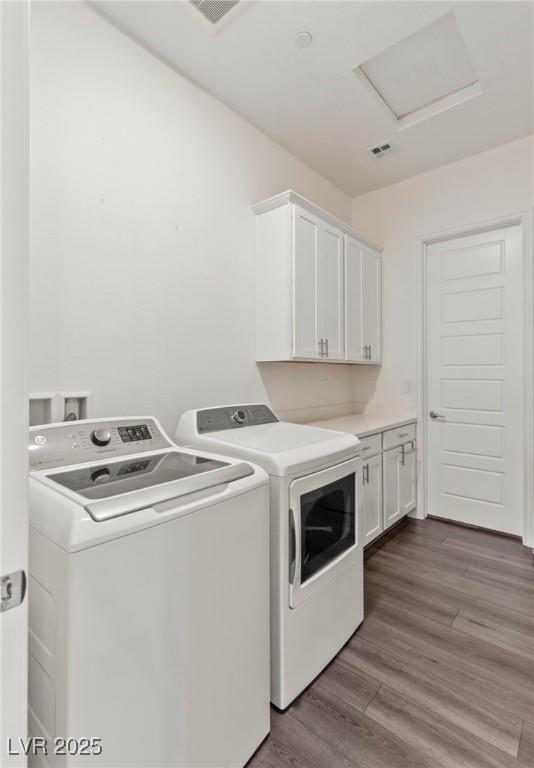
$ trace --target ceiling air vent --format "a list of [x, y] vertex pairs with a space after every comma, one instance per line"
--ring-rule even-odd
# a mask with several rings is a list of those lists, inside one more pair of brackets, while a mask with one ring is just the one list
[[239, 2], [239, 0], [189, 0], [192, 4], [204, 17], [207, 20], [214, 25], [221, 21]]
[[388, 142], [384, 142], [372, 147], [368, 150], [373, 157], [377, 158], [381, 158], [392, 150], [392, 145]]

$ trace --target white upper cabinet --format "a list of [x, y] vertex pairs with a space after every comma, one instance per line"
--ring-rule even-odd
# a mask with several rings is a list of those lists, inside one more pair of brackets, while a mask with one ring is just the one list
[[355, 238], [348, 226], [308, 201], [290, 191], [253, 206], [257, 217], [256, 276], [256, 360], [261, 361], [290, 360], [320, 360], [326, 362], [380, 362], [380, 254]]
[[317, 358], [321, 356], [321, 332], [323, 324], [323, 303], [320, 294], [323, 288], [323, 262], [322, 243], [324, 235], [320, 220], [295, 206], [294, 217], [294, 275], [293, 282], [294, 304], [294, 323], [293, 356], [299, 358]]
[[343, 287], [343, 233], [327, 224], [309, 212], [295, 205], [293, 214], [294, 230], [293, 286], [294, 300], [293, 325], [294, 329], [293, 354], [294, 358], [324, 358], [344, 360]]
[[344, 360], [345, 356], [344, 317], [344, 252], [343, 233], [333, 227], [326, 225], [323, 229], [323, 246], [322, 250], [323, 260], [321, 301], [323, 306], [320, 314], [322, 318], [323, 354], [327, 359]]
[[379, 253], [365, 248], [363, 257], [362, 280], [363, 289], [361, 299], [363, 310], [362, 314], [363, 320], [363, 340], [368, 362], [381, 362], [381, 257]]
[[381, 363], [381, 257], [379, 253], [350, 236], [345, 235], [345, 279], [346, 291], [345, 295], [346, 307], [346, 359], [351, 362], [372, 363]]
[[350, 360], [356, 362], [365, 362], [363, 334], [362, 298], [363, 294], [362, 267], [364, 248], [360, 243], [350, 237], [345, 238], [345, 275], [346, 297], [346, 357]]

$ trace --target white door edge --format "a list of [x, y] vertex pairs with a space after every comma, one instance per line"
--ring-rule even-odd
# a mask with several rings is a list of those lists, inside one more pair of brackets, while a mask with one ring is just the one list
[[[28, 282], [28, 39], [29, 2], [0, 3], [0, 174], [2, 181], [0, 189], [0, 380], [0, 451], [2, 459], [0, 469], [0, 576], [27, 570], [28, 511], [27, 504], [27, 438], [28, 400], [26, 373], [27, 366]], [[27, 763], [18, 739], [27, 739], [27, 596], [21, 604], [8, 607], [9, 601], [4, 601], [5, 610], [0, 613], [0, 766], [23, 766]], [[17, 595], [17, 581], [13, 579], [10, 585], [6, 580], [6, 592]], [[8, 738], [13, 742], [10, 750]]]
[[418, 369], [417, 374], [418, 387], [417, 400], [417, 437], [419, 448], [419, 464], [423, 466], [418, 475], [417, 507], [413, 516], [420, 519], [427, 517], [427, 412], [428, 408], [426, 360], [426, 255], [427, 247], [440, 241], [517, 225], [521, 226], [523, 247], [522, 260], [524, 295], [524, 360], [525, 380], [523, 410], [524, 419], [523, 442], [523, 459], [525, 472], [524, 503], [525, 513], [522, 538], [524, 545], [534, 549], [534, 474], [532, 470], [534, 463], [534, 348], [532, 341], [534, 334], [534, 273], [532, 262], [534, 252], [533, 233], [534, 208], [507, 213], [495, 218], [458, 226], [447, 230], [420, 236], [417, 240], [418, 248], [416, 271], [417, 299], [417, 320], [416, 324]]

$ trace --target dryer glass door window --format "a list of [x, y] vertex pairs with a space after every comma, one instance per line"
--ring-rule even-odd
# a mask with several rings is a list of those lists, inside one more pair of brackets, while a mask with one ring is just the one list
[[355, 529], [355, 474], [353, 473], [334, 482], [303, 494], [301, 498], [300, 514], [301, 532], [301, 585], [345, 551], [354, 545], [356, 540]]

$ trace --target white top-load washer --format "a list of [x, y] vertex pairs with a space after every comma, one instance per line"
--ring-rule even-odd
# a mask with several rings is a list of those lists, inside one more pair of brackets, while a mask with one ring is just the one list
[[[174, 446], [154, 418], [117, 418], [49, 425], [30, 429], [30, 617], [29, 718], [31, 735], [47, 739], [48, 763], [56, 765], [208, 767], [243, 766], [269, 731], [269, 480], [263, 470], [248, 463]], [[68, 746], [54, 745], [54, 738], [71, 739]]]
[[260, 465], [269, 473], [271, 481], [271, 701], [283, 710], [320, 672], [347, 641], [363, 619], [363, 563], [360, 504], [358, 499], [359, 441], [352, 435], [280, 421], [266, 404], [249, 404], [195, 410], [184, 413], [179, 421], [176, 434], [177, 440], [184, 444], [252, 461]]

